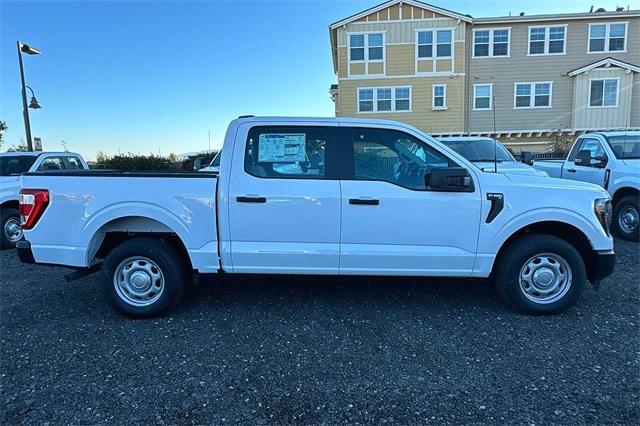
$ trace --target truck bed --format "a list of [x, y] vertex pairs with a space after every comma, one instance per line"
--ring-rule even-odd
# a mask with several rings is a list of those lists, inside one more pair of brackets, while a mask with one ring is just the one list
[[552, 160], [534, 160], [532, 165], [535, 169], [547, 172], [550, 177], [561, 178], [562, 176], [562, 170], [565, 160], [561, 159], [554, 159]]
[[45, 189], [49, 191], [49, 204], [34, 228], [24, 232], [31, 243], [36, 262], [59, 263], [80, 267], [88, 267], [107, 232], [164, 232], [178, 235], [183, 242], [195, 268], [203, 272], [215, 272], [218, 268], [215, 202], [217, 175], [208, 173], [89, 171], [51, 172], [29, 173], [21, 177], [21, 187], [31, 189]]

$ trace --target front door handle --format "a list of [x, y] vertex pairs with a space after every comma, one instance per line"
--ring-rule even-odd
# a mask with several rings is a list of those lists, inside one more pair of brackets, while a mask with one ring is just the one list
[[576, 169], [567, 169], [567, 172], [574, 173], [576, 172]]
[[266, 197], [258, 196], [238, 196], [237, 198], [236, 196], [236, 201], [240, 203], [266, 203], [267, 200]]
[[379, 205], [380, 201], [377, 199], [370, 199], [356, 198], [352, 198], [350, 199], [349, 200], [349, 204], [354, 205]]

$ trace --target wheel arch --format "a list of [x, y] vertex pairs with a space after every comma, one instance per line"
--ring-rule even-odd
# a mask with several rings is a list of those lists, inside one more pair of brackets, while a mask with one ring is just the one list
[[577, 227], [569, 223], [560, 221], [538, 221], [523, 226], [514, 232], [503, 242], [498, 251], [492, 267], [492, 274], [494, 274], [499, 261], [504, 255], [505, 252], [513, 242], [522, 237], [528, 235], [550, 235], [561, 239], [569, 243], [577, 250], [584, 261], [587, 272], [587, 276], [590, 280], [596, 271], [593, 268], [595, 256], [595, 252], [589, 239], [586, 234]]
[[612, 197], [612, 202], [614, 206], [623, 198], [627, 196], [640, 196], [640, 189], [629, 186], [625, 186], [620, 188], [616, 190]]
[[91, 265], [96, 258], [103, 258], [114, 248], [123, 242], [135, 238], [139, 238], [146, 237], [166, 241], [184, 257], [188, 262], [190, 267], [192, 267], [193, 262], [186, 244], [179, 232], [171, 226], [160, 219], [143, 216], [129, 215], [116, 217], [102, 224], [93, 234], [88, 245], [87, 256], [87, 265]]
[[5, 208], [10, 208], [19, 209], [19, 201], [16, 199], [8, 199], [10, 200], [3, 201], [0, 205], [0, 209]]

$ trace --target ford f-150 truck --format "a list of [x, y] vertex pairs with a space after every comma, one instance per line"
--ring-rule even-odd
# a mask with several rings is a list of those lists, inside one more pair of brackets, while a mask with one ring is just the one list
[[575, 180], [597, 184], [608, 190], [613, 200], [613, 230], [622, 238], [633, 241], [640, 241], [640, 131], [620, 132], [601, 132], [584, 134], [579, 136], [573, 146], [566, 160], [542, 160], [533, 162], [534, 168], [547, 172], [552, 177]]
[[15, 243], [22, 238], [18, 208], [20, 181], [20, 175], [26, 172], [61, 170], [89, 169], [81, 155], [71, 152], [8, 152], [0, 154], [0, 226], [2, 231], [0, 235], [0, 248], [4, 249], [15, 247]]
[[613, 240], [609, 234], [610, 200], [606, 191], [596, 185], [541, 177], [482, 172], [462, 156], [414, 127], [390, 121], [337, 118], [269, 118], [243, 117], [232, 121], [225, 136], [219, 174], [194, 172], [185, 174], [104, 172], [28, 173], [22, 177], [20, 208], [26, 240], [18, 242], [17, 251], [22, 262], [61, 265], [81, 269], [71, 274], [75, 278], [99, 269], [103, 291], [116, 309], [131, 316], [154, 316], [168, 309], [178, 300], [186, 283], [199, 274], [305, 274], [458, 277], [495, 277], [500, 295], [513, 307], [532, 314], [559, 313], [575, 304], [588, 280], [596, 284], [612, 272], [614, 264]]

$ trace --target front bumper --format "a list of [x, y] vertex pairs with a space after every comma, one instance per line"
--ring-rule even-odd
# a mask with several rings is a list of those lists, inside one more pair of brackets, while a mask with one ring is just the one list
[[589, 279], [592, 283], [596, 284], [604, 278], [612, 274], [615, 264], [615, 254], [613, 250], [607, 250], [605, 251], [595, 251], [593, 257], [593, 262], [589, 269]]
[[16, 243], [16, 247], [17, 253], [19, 258], [22, 263], [31, 264], [36, 263], [31, 249], [31, 245], [29, 241], [21, 240]]

